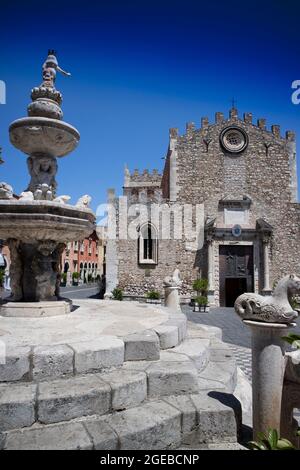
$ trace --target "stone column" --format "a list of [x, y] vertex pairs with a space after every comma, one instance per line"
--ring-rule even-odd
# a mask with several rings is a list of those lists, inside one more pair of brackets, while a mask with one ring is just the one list
[[165, 284], [164, 288], [165, 292], [165, 306], [175, 311], [181, 311], [180, 302], [180, 298], [179, 293], [180, 287], [178, 286], [166, 286]]
[[285, 368], [285, 361], [284, 357], [285, 349], [285, 344], [282, 337], [287, 335], [288, 329], [295, 326], [295, 324], [272, 323], [268, 323], [249, 320], [244, 320], [243, 323], [250, 327], [252, 336], [252, 383], [253, 405], [253, 439], [256, 440], [259, 432], [266, 432], [270, 427], [280, 431], [281, 406], [283, 383]]
[[269, 241], [270, 241], [269, 237], [264, 237], [263, 240], [263, 255], [264, 275], [264, 282], [263, 293], [266, 295], [270, 295], [272, 291], [271, 286], [270, 288], [270, 283], [269, 262]]

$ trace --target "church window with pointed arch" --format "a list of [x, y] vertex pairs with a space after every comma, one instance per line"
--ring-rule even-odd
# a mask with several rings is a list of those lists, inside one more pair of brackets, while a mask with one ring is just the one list
[[149, 222], [139, 227], [138, 248], [138, 258], [139, 264], [157, 264], [158, 260], [158, 236], [156, 228]]

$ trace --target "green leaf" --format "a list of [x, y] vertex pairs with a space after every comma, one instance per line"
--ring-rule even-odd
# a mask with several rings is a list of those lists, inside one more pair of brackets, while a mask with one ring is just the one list
[[282, 339], [291, 344], [293, 344], [294, 341], [300, 341], [300, 336], [296, 334], [289, 333], [287, 336], [282, 337]]
[[295, 448], [293, 444], [288, 440], [284, 438], [280, 439], [279, 439], [277, 443], [277, 449], [280, 450], [295, 450]]
[[282, 336], [282, 340], [283, 340], [290, 344], [294, 344], [293, 343], [295, 340], [292, 338], [288, 336], [284, 336], [283, 338]]
[[258, 440], [260, 441], [264, 441], [264, 440], [266, 441], [268, 439], [265, 433], [261, 432], [258, 432], [257, 435]]
[[249, 444], [248, 445], [251, 450], [268, 450], [265, 446], [265, 445], [259, 442], [251, 441], [247, 443]]
[[270, 445], [271, 449], [276, 449], [278, 440], [278, 433], [276, 429], [270, 429], [272, 428], [268, 429], [268, 441]]

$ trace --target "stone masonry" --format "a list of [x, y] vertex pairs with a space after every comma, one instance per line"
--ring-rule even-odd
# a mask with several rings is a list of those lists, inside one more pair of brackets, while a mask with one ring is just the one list
[[[157, 262], [145, 266], [139, 262], [138, 240], [117, 238], [107, 260], [107, 275], [110, 287], [118, 285], [131, 297], [143, 296], [150, 290], [159, 290], [162, 294], [163, 279], [178, 267], [183, 279], [181, 296], [188, 299], [192, 296], [192, 281], [200, 276], [208, 277], [211, 272], [210, 287], [212, 304], [219, 305], [222, 297], [221, 277], [227, 273], [222, 273], [220, 245], [250, 245], [253, 249], [252, 290], [256, 292], [271, 289], [275, 282], [286, 273], [299, 272], [300, 210], [297, 191], [295, 134], [287, 130], [285, 137], [281, 136], [279, 126], [274, 125], [268, 131], [265, 119], [260, 119], [254, 125], [251, 113], [245, 113], [243, 119], [239, 118], [237, 109], [231, 108], [228, 120], [220, 113], [216, 113], [215, 123], [209, 123], [207, 118], [202, 118], [200, 130], [192, 123], [188, 123], [186, 133], [180, 137], [177, 129], [171, 129], [169, 146], [162, 176], [155, 169], [152, 174], [146, 170], [142, 173], [125, 171], [124, 194], [128, 199], [128, 206], [143, 202], [149, 207], [152, 202], [163, 204], [171, 210], [177, 205], [204, 203], [205, 237], [204, 246], [198, 250], [184, 238], [172, 239], [165, 240], [158, 236]], [[228, 151], [222, 141], [222, 132], [228, 130], [245, 136], [245, 147], [241, 152]], [[231, 232], [237, 222], [241, 230], [240, 236], [234, 237]], [[209, 268], [209, 239], [212, 243], [212, 260]], [[110, 264], [113, 259], [114, 273], [110, 280]], [[128, 227], [134, 218], [128, 216]], [[259, 228], [261, 222], [266, 228]], [[112, 197], [117, 206], [117, 198]]]

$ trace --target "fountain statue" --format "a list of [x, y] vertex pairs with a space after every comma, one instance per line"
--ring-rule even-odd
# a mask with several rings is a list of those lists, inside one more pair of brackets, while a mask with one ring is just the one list
[[73, 206], [68, 203], [70, 196], [57, 196], [56, 172], [58, 168], [57, 159], [71, 153], [79, 143], [80, 135], [76, 129], [62, 120], [63, 114], [61, 109], [62, 95], [55, 87], [56, 71], [69, 75], [59, 67], [55, 52], [51, 49], [42, 68], [43, 81], [40, 86], [33, 88], [31, 95], [32, 101], [28, 107], [28, 116], [14, 121], [9, 128], [10, 141], [18, 149], [28, 155], [27, 162], [29, 173], [31, 177], [28, 187], [18, 198], [13, 196], [12, 187], [6, 183], [0, 183], [0, 238], [6, 240], [12, 255], [11, 274], [12, 297], [1, 304], [0, 315], [15, 316], [25, 315], [30, 316], [64, 313], [70, 312], [70, 303], [60, 299], [59, 290], [61, 266], [60, 259], [66, 242], [83, 239], [91, 234], [94, 229], [95, 216], [89, 208], [90, 196], [83, 196], [84, 203]]

